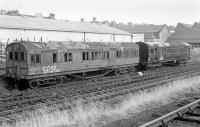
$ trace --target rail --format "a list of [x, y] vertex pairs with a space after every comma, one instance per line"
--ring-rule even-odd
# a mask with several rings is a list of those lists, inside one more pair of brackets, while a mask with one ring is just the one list
[[173, 111], [161, 117], [151, 121], [147, 123], [140, 126], [138, 127], [157, 127], [163, 125], [164, 125], [168, 122], [178, 117], [180, 117], [184, 114], [188, 112], [189, 112], [195, 108], [200, 105], [200, 99], [197, 100], [187, 105]]

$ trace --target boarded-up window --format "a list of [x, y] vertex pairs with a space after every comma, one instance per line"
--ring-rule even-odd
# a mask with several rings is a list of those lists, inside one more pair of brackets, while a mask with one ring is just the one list
[[9, 52], [9, 57], [11, 61], [13, 58], [13, 53], [11, 52]]
[[36, 63], [41, 63], [41, 58], [40, 54], [36, 54]]
[[131, 52], [131, 57], [138, 57], [138, 50], [132, 49]]
[[179, 49], [178, 51], [178, 48], [168, 48], [167, 51], [167, 53], [178, 53]]
[[181, 47], [180, 50], [180, 52], [187, 52], [187, 47]]
[[55, 53], [53, 53], [53, 63], [57, 63], [57, 54]]

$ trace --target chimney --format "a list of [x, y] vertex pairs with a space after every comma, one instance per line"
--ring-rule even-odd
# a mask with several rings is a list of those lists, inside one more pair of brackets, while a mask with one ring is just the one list
[[80, 21], [83, 22], [85, 22], [83, 17], [82, 19], [81, 17]]
[[93, 17], [93, 18], [92, 22], [95, 23], [97, 23], [96, 18], [97, 17]]
[[50, 13], [48, 17], [50, 19], [55, 19], [55, 14], [51, 13]]

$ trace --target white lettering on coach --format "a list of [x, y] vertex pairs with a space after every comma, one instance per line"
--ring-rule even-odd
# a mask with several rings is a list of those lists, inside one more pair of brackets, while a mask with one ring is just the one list
[[57, 65], [52, 65], [54, 66], [44, 66], [42, 69], [44, 74], [49, 73], [58, 72], [58, 70], [56, 66]]

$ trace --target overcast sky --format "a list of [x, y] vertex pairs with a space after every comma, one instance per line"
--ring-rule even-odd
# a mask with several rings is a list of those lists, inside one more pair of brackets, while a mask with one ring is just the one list
[[33, 14], [41, 12], [46, 16], [51, 12], [56, 14], [56, 19], [66, 19], [74, 21], [78, 21], [83, 18], [87, 21], [91, 21], [92, 17], [96, 17], [98, 21], [108, 20], [110, 21], [114, 20], [118, 22], [125, 22], [123, 23], [131, 22], [141, 24], [139, 23], [158, 24], [162, 24], [175, 25], [179, 22], [191, 24], [195, 22], [200, 22], [200, 0], [0, 0], [0, 9], [5, 9], [7, 10], [16, 9], [20, 11], [20, 13], [29, 14]]

